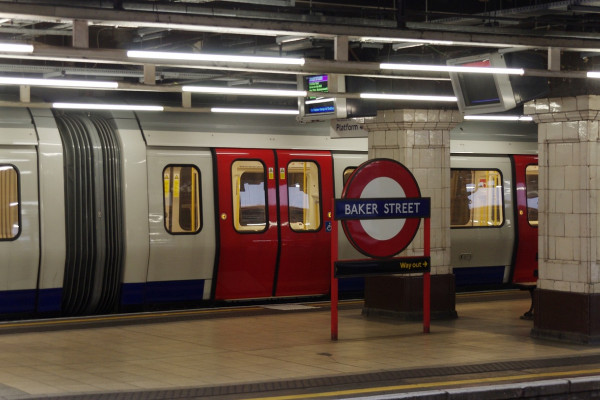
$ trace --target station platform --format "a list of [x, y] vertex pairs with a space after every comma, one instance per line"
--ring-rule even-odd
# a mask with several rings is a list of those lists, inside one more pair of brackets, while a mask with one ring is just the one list
[[489, 293], [458, 294], [457, 299], [458, 320], [432, 321], [430, 334], [423, 333], [422, 322], [362, 317], [362, 301], [346, 301], [339, 305], [339, 341], [330, 340], [330, 303], [283, 304], [263, 307], [255, 306], [44, 321], [4, 322], [0, 326], [0, 399], [270, 399], [443, 399], [524, 398], [523, 392], [543, 394], [548, 398], [571, 398], [560, 393], [587, 388], [589, 393], [600, 390], [600, 347], [541, 340], [529, 337], [533, 322], [519, 318], [530, 306], [528, 292], [515, 290]]

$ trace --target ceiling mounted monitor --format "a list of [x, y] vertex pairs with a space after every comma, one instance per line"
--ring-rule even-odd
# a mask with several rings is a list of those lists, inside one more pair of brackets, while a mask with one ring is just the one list
[[[501, 112], [512, 109], [526, 101], [549, 94], [549, 87], [547, 79], [542, 77], [500, 74], [456, 73], [450, 73], [451, 82], [458, 101], [459, 109], [466, 115], [493, 113]], [[518, 68], [545, 69], [546, 61], [538, 52], [521, 52], [495, 53], [472, 56], [448, 60], [446, 64], [456, 66], [465, 66], [486, 68]]]
[[[505, 111], [516, 107], [516, 103], [514, 94], [509, 75], [503, 74], [452, 73], [449, 73], [455, 95], [457, 97], [459, 109], [465, 114], [479, 114]], [[460, 66], [479, 67], [484, 68], [488, 67], [507, 68], [504, 56], [498, 53], [489, 54], [452, 59], [447, 61], [448, 65]]]

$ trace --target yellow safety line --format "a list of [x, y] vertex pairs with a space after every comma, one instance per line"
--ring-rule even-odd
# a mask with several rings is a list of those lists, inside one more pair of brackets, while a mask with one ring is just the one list
[[600, 373], [600, 368], [585, 370], [539, 373], [533, 374], [484, 378], [422, 383], [368, 388], [316, 393], [267, 397], [254, 398], [246, 400], [288, 400], [312, 398], [342, 396], [380, 392], [399, 391], [413, 389], [422, 389], [436, 387], [498, 382], [505, 381], [536, 378], [545, 378], [575, 375], [596, 374]]

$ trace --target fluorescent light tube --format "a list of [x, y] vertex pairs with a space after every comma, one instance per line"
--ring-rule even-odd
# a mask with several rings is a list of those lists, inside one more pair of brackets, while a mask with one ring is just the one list
[[403, 100], [426, 101], [433, 101], [452, 102], [456, 102], [457, 98], [454, 96], [446, 96], [424, 95], [415, 95], [393, 94], [362, 93], [361, 93], [359, 98], [369, 99], [392, 100]]
[[212, 87], [192, 86], [183, 86], [181, 91], [186, 92], [202, 93], [213, 94], [225, 94], [246, 95], [269, 96], [298, 97], [306, 97], [307, 93], [306, 91], [290, 90], [264, 89], [238, 88]]
[[590, 78], [600, 78], [600, 72], [593, 71], [589, 71], [588, 73], [587, 71], [587, 77]]
[[138, 111], [163, 111], [165, 107], [161, 106], [135, 105], [123, 104], [100, 104], [78, 103], [62, 103], [58, 102], [52, 104], [52, 107], [58, 109], [71, 109], [94, 110], [115, 110]]
[[298, 115], [300, 111], [296, 110], [274, 109], [258, 109], [236, 108], [223, 108], [215, 107], [211, 108], [211, 112], [220, 113], [234, 113], [257, 114], [268, 114], [289, 115]]
[[530, 116], [519, 116], [497, 115], [466, 115], [463, 120], [473, 120], [496, 121], [517, 121], [526, 122], [533, 121], [533, 118]]
[[12, 52], [25, 53], [29, 53], [33, 52], [34, 48], [33, 45], [27, 44], [16, 44], [4, 43], [0, 43], [0, 52]]
[[118, 88], [118, 82], [102, 81], [72, 80], [51, 79], [33, 78], [2, 77], [0, 78], [0, 85], [17, 85], [40, 86], [51, 87], [74, 88], [95, 88], [114, 89]]
[[501, 74], [516, 75], [524, 75], [524, 69], [520, 68], [505, 68], [483, 67], [452, 66], [436, 65], [406, 64], [400, 64], [382, 63], [379, 68], [383, 69], [413, 71], [442, 72], [469, 73]]
[[415, 39], [407, 38], [401, 38], [379, 37], [360, 37], [360, 42], [369, 42], [392, 43], [414, 43], [417, 45], [421, 44], [442, 45], [453, 45], [456, 43], [452, 41], [442, 40]]
[[271, 64], [298, 65], [302, 66], [305, 62], [304, 58], [263, 57], [259, 56], [247, 56], [225, 55], [212, 54], [190, 53], [157, 52], [147, 51], [137, 51], [131, 50], [127, 52], [127, 56], [131, 58], [145, 58], [150, 59], [173, 60], [202, 61], [225, 62], [250, 63]]

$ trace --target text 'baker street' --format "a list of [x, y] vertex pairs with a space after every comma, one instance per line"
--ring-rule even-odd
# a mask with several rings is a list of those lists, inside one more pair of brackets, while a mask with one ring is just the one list
[[[351, 204], [345, 204], [344, 212], [348, 215], [377, 215], [381, 214], [386, 215], [395, 214], [418, 214], [419, 212], [420, 202], [404, 202], [400, 203], [396, 202], [387, 202], [382, 204], [373, 203]], [[382, 206], [381, 212], [378, 207]]]

